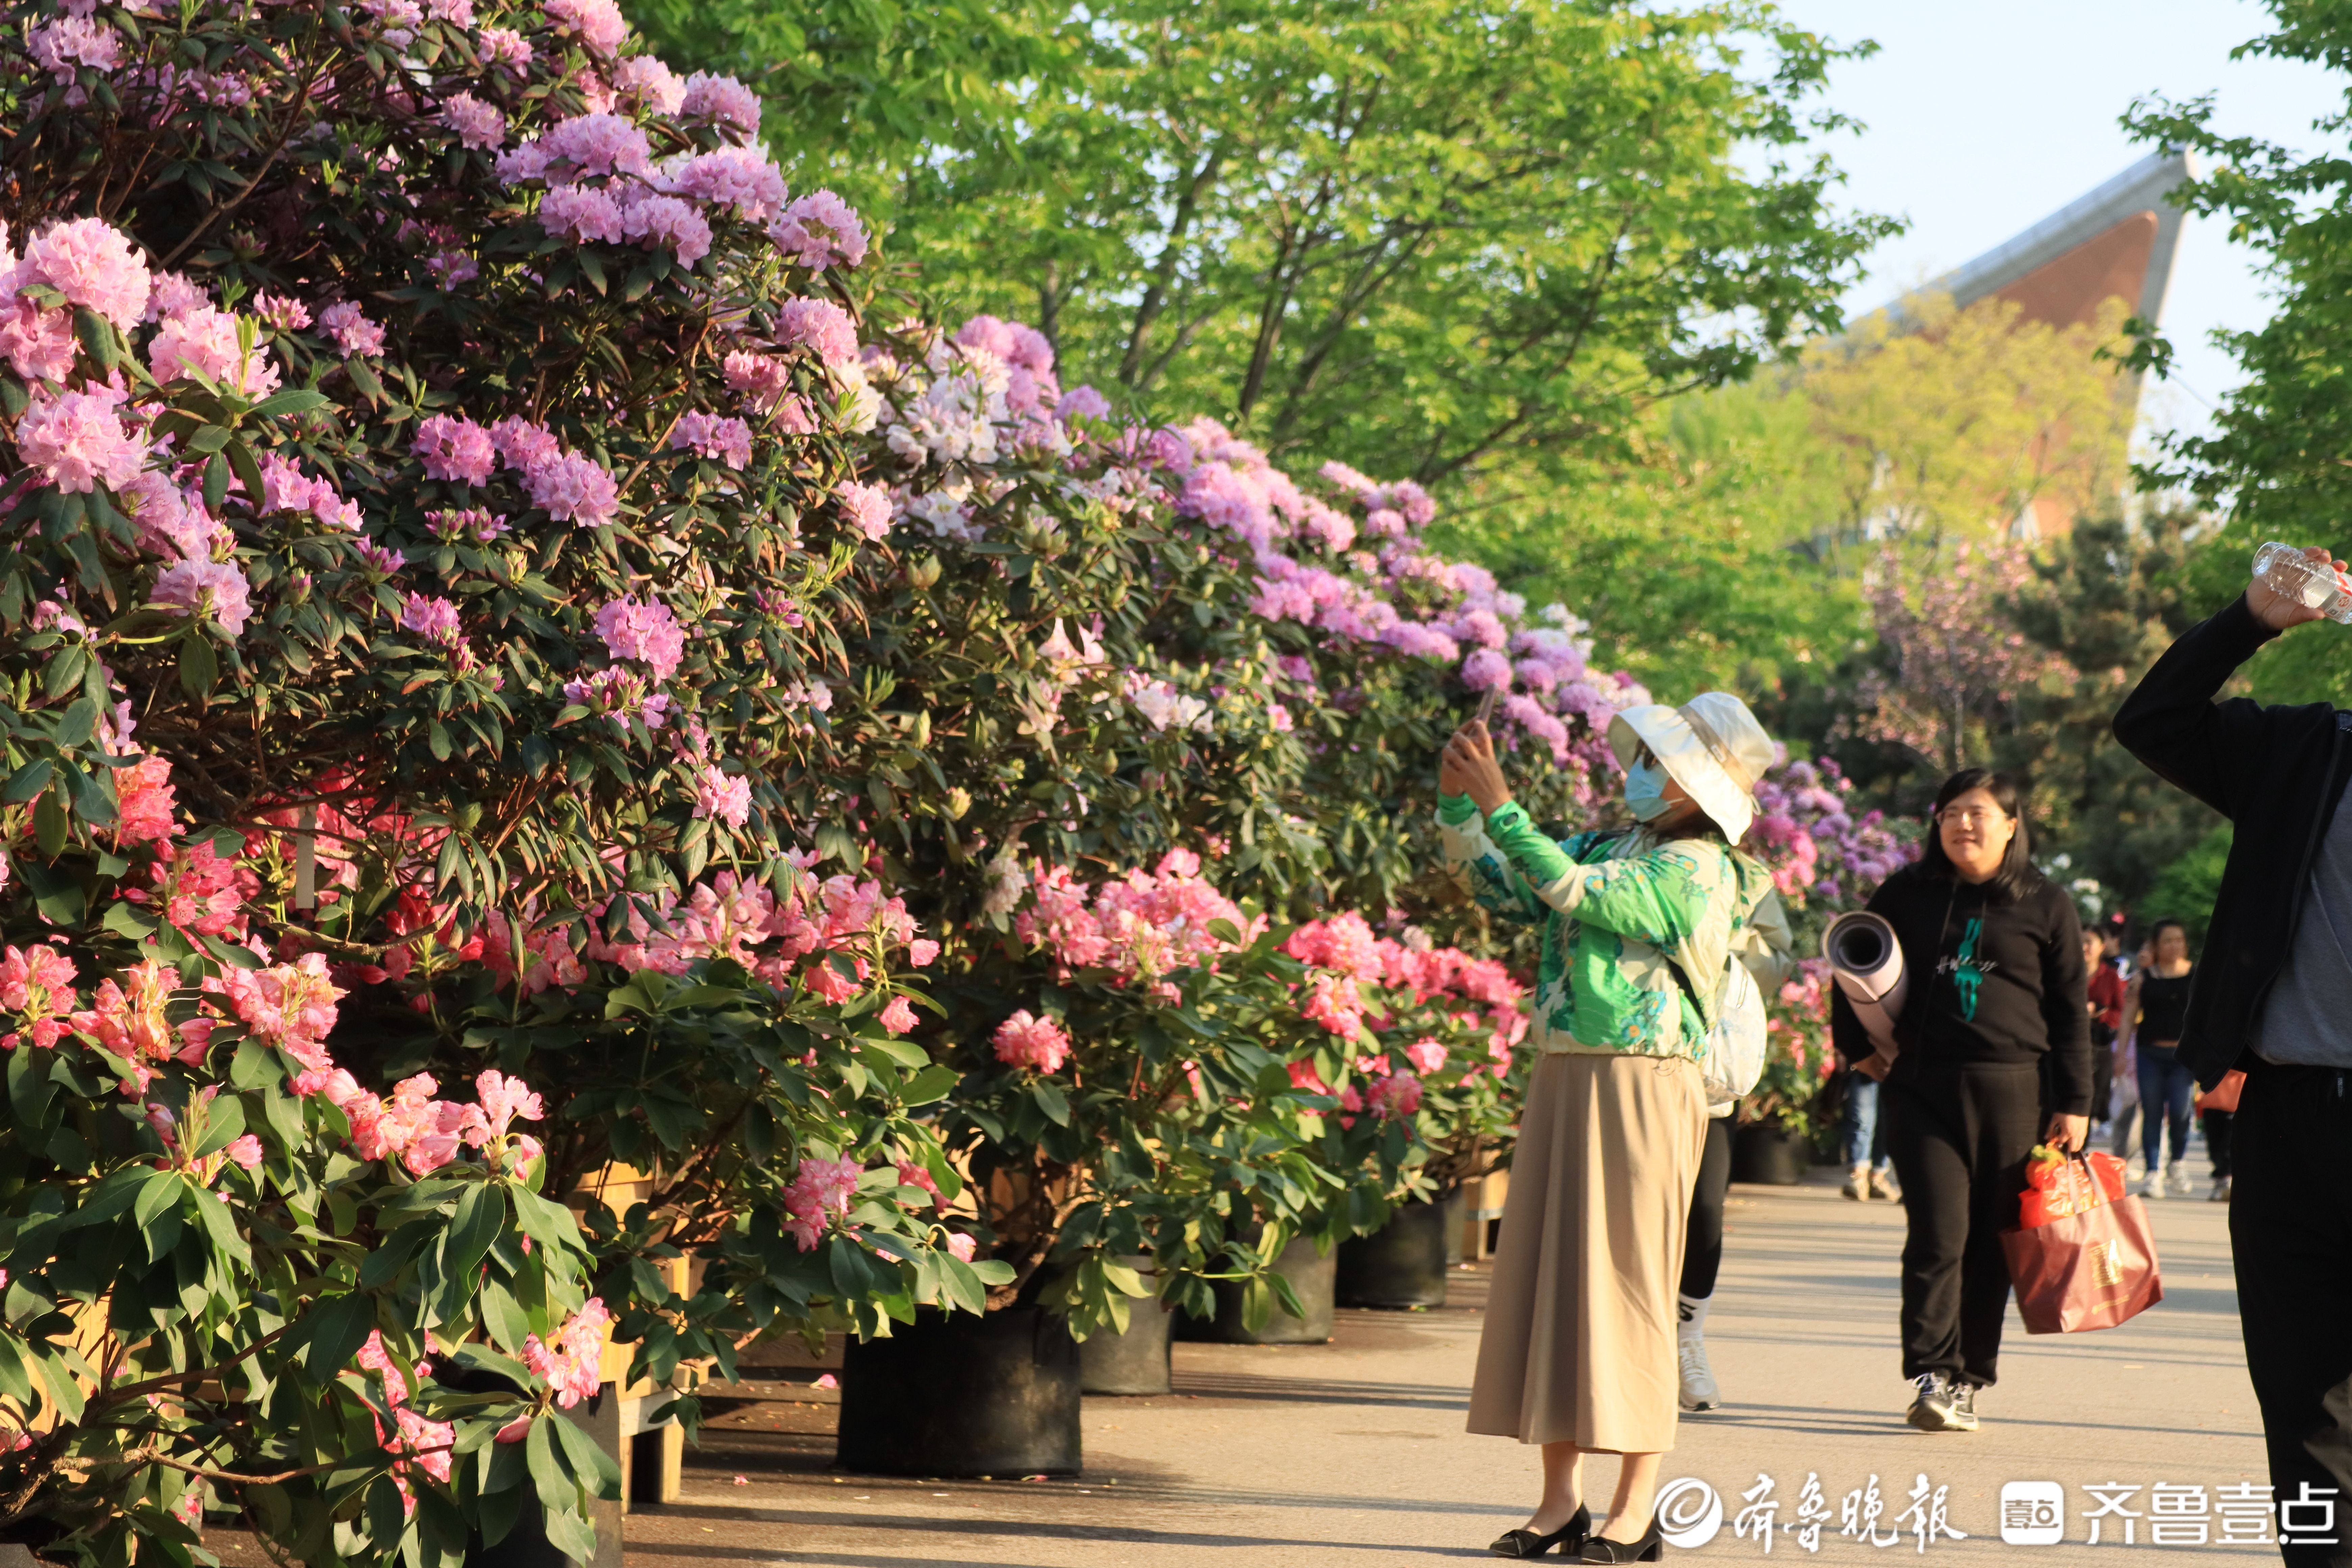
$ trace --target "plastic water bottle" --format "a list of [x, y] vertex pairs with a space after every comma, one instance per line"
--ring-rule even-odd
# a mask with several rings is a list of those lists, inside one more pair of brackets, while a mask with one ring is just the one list
[[2338, 623], [2352, 624], [2352, 593], [2347, 592], [2340, 578], [2331, 566], [2312, 561], [2298, 548], [2273, 541], [2260, 547], [2253, 561], [2253, 577], [2281, 595], [2299, 603]]

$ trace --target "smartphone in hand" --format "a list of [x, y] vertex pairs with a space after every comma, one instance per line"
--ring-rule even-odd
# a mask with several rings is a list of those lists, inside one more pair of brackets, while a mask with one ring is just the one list
[[1500, 689], [1496, 687], [1488, 687], [1484, 694], [1475, 715], [1475, 721], [1483, 726], [1488, 723], [1498, 699]]

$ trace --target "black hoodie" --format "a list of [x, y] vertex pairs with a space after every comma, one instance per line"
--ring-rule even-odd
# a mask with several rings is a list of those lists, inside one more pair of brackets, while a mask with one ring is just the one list
[[[2080, 1115], [2091, 1109], [2092, 1058], [2079, 921], [2070, 897], [2036, 873], [2014, 897], [1915, 863], [1890, 876], [1866, 905], [1895, 927], [1908, 983], [1904, 1010], [1895, 1023], [1899, 1053], [1893, 1076], [1903, 1077], [1911, 1063], [2037, 1064], [2047, 1055], [2052, 1111]], [[1837, 1051], [1850, 1062], [1869, 1057], [1874, 1047], [1842, 992], [1832, 994], [1832, 1036]]]

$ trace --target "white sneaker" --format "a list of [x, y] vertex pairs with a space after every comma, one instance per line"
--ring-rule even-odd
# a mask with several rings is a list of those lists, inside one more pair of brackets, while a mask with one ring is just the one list
[[2209, 1194], [2209, 1201], [2219, 1203], [2226, 1203], [2230, 1201], [2231, 1187], [2231, 1177], [2225, 1175], [2216, 1179]]
[[2161, 1198], [2165, 1196], [2164, 1178], [2161, 1173], [2150, 1173], [2144, 1177], [2138, 1187], [2137, 1195], [2145, 1199]]
[[1848, 1178], [1842, 1188], [1842, 1195], [1848, 1200], [1867, 1201], [1872, 1195], [1869, 1165], [1862, 1164], [1852, 1167]]
[[1678, 1359], [1680, 1380], [1679, 1404], [1685, 1411], [1700, 1412], [1718, 1408], [1721, 1394], [1710, 1368], [1704, 1341], [1704, 1325], [1710, 1301], [1679, 1298]]
[[1876, 1169], [1872, 1171], [1869, 1179], [1871, 1194], [1877, 1199], [1893, 1202], [1899, 1202], [1902, 1194], [1895, 1184], [1891, 1170]]
[[2193, 1194], [2193, 1184], [2181, 1162], [2175, 1161], [2167, 1167], [2166, 1176], [2168, 1185], [2173, 1194], [2185, 1198]]
[[1916, 1395], [1906, 1417], [1907, 1424], [1922, 1431], [1935, 1432], [1968, 1429], [1958, 1424], [1954, 1385], [1940, 1373], [1925, 1373], [1911, 1381]]

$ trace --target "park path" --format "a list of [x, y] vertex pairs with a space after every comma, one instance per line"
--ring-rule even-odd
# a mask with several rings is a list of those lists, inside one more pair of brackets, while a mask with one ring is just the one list
[[[1735, 1188], [1710, 1342], [1727, 1402], [1722, 1412], [1685, 1419], [1664, 1474], [1706, 1480], [1727, 1504], [1726, 1527], [1695, 1559], [1729, 1563], [1764, 1557], [1759, 1532], [1734, 1533], [1748, 1491], [1769, 1476], [1780, 1525], [1793, 1523], [1810, 1474], [1833, 1515], [1810, 1553], [1795, 1530], [1773, 1531], [1773, 1559], [1847, 1563], [1922, 1555], [1910, 1494], [1923, 1473], [1963, 1541], [1939, 1535], [1924, 1552], [1986, 1563], [2003, 1552], [2053, 1564], [2122, 1558], [2245, 1563], [2275, 1560], [2275, 1547], [2222, 1542], [2221, 1489], [2267, 1479], [2238, 1334], [2224, 1205], [2179, 1199], [2152, 1203], [2168, 1300], [2124, 1329], [2089, 1335], [2027, 1337], [2012, 1316], [2000, 1384], [1984, 1395], [1981, 1433], [1929, 1436], [1905, 1428], [1895, 1323], [1901, 1209], [1843, 1201], [1832, 1184]], [[683, 1500], [631, 1515], [628, 1568], [766, 1563], [871, 1568], [952, 1563], [980, 1568], [1236, 1568], [1318, 1563], [1356, 1568], [1485, 1558], [1484, 1543], [1521, 1521], [1535, 1490], [1532, 1453], [1462, 1431], [1486, 1277], [1460, 1272], [1448, 1307], [1413, 1313], [1342, 1311], [1330, 1345], [1275, 1348], [1178, 1344], [1173, 1397], [1087, 1400], [1085, 1476], [1078, 1480], [924, 1483], [837, 1476], [831, 1469], [833, 1405], [803, 1383], [757, 1384], [706, 1428], [706, 1448], [689, 1455]], [[2066, 1515], [2063, 1545], [2011, 1547], [1999, 1539], [2000, 1489], [2008, 1482], [2057, 1482]], [[2092, 1483], [2137, 1487], [2118, 1506], [2141, 1515], [2125, 1549], [2109, 1517], [2099, 1546], [2084, 1545]], [[1839, 1536], [1836, 1510], [1874, 1478], [1883, 1503], [1875, 1544]], [[2168, 1547], [2150, 1549], [2150, 1496], [2166, 1486]], [[1598, 1460], [1588, 1484], [1605, 1489], [1614, 1463]]]

